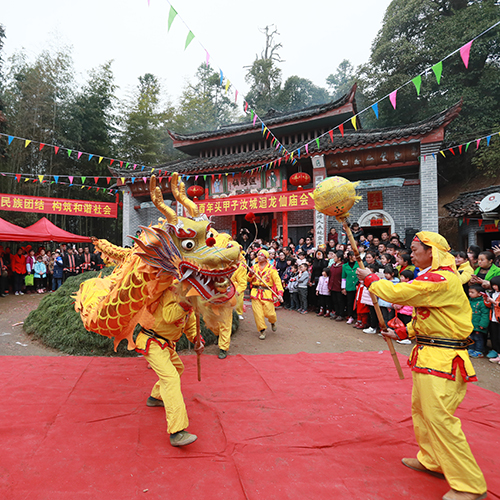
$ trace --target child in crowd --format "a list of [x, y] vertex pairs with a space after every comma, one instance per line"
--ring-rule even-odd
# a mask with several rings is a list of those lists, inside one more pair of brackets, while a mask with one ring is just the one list
[[319, 279], [316, 288], [316, 294], [318, 297], [319, 312], [318, 312], [317, 316], [330, 316], [330, 291], [328, 286], [329, 278], [329, 268], [323, 268], [322, 274]]
[[[363, 290], [361, 298], [361, 303], [367, 305], [369, 308], [369, 324], [368, 328], [363, 329], [363, 332], [367, 334], [373, 334], [377, 333], [377, 329], [379, 324], [375, 309], [371, 296], [368, 289], [362, 284]], [[373, 263], [366, 267], [374, 273], [379, 273], [379, 264]]]
[[362, 282], [358, 282], [356, 287], [354, 303], [354, 307], [356, 314], [356, 321], [353, 326], [353, 328], [358, 329], [366, 329], [370, 327], [369, 320], [369, 306], [366, 304], [361, 302], [364, 290], [366, 290]]
[[290, 296], [290, 310], [300, 310], [300, 305], [298, 295], [298, 267], [296, 264], [292, 264], [291, 269], [290, 275], [287, 286]]
[[[397, 314], [399, 319], [406, 325], [411, 321], [413, 313], [413, 306], [393, 304], [394, 309]], [[404, 283], [412, 281], [414, 278], [414, 274], [412, 270], [406, 269], [400, 273], [400, 282]], [[397, 340], [398, 343], [403, 344], [411, 344], [411, 340], [407, 338], [402, 340]]]
[[288, 285], [289, 281], [292, 276], [292, 267], [294, 263], [295, 259], [289, 255], [286, 260], [286, 268], [281, 278], [282, 280], [282, 284], [284, 291], [283, 300], [284, 298], [284, 305], [285, 309], [290, 309], [291, 301], [290, 294], [288, 289]]
[[300, 305], [299, 312], [302, 314], [307, 314], [307, 310], [308, 306], [307, 299], [309, 276], [308, 267], [307, 263], [302, 263], [299, 267], [299, 271], [298, 275], [297, 284]]
[[482, 358], [484, 355], [486, 344], [486, 336], [489, 324], [489, 311], [483, 300], [483, 294], [486, 295], [481, 286], [481, 285], [469, 285], [469, 299], [472, 310], [472, 315], [473, 331], [471, 334], [470, 339], [474, 342], [469, 347], [468, 351], [470, 357], [477, 358]]
[[474, 270], [470, 264], [467, 255], [467, 253], [463, 251], [458, 251], [455, 256], [455, 261], [459, 275], [460, 280], [463, 286], [465, 294], [468, 294], [468, 284], [471, 278], [474, 273]]
[[[383, 300], [379, 298], [378, 301], [386, 325], [395, 315], [394, 309], [392, 303]], [[387, 264], [384, 268], [384, 279], [391, 281], [394, 284], [399, 283], [400, 281], [397, 270], [391, 264]]]
[[300, 251], [297, 256], [297, 265], [299, 266], [304, 263], [307, 263], [306, 254], [302, 251]]
[[415, 267], [412, 263], [410, 254], [402, 250], [397, 251], [396, 259], [397, 269], [400, 275], [402, 273], [401, 272], [405, 270], [409, 270], [413, 272], [415, 271]]
[[37, 293], [44, 293], [45, 283], [47, 272], [46, 264], [43, 261], [43, 256], [39, 254], [36, 261], [34, 265], [34, 275], [35, 285]]
[[389, 264], [393, 266], [394, 268], [396, 265], [396, 261], [394, 257], [390, 254], [386, 253], [383, 253], [380, 257], [380, 261], [384, 269], [388, 264]]
[[485, 297], [485, 303], [488, 308], [490, 308], [490, 337], [492, 349], [488, 352], [487, 356], [491, 362], [500, 364], [500, 276], [494, 276], [490, 282], [493, 292], [491, 296]]
[[334, 262], [330, 269], [329, 284], [328, 284], [331, 295], [331, 319], [338, 321], [344, 320], [345, 314], [345, 298], [342, 292], [342, 277], [343, 255], [343, 251], [337, 251], [334, 255]]
[[[34, 266], [36, 261], [35, 256], [35, 252], [32, 248], [31, 250], [30, 248], [29, 253], [26, 257], [26, 275], [34, 275], [34, 270]], [[32, 285], [27, 285], [26, 288], [26, 293], [35, 293], [35, 288], [34, 284]]]

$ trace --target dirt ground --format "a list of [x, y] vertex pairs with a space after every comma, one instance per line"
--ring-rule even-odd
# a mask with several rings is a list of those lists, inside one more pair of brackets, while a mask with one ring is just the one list
[[[232, 337], [229, 355], [240, 354], [248, 355], [259, 354], [292, 354], [300, 352], [315, 353], [329, 352], [338, 353], [349, 351], [360, 352], [379, 351], [381, 356], [390, 357], [386, 341], [378, 335], [368, 335], [344, 323], [340, 323], [319, 317], [312, 313], [305, 315], [282, 309], [278, 309], [278, 330], [274, 333], [268, 328], [266, 341], [259, 340], [250, 306], [246, 303], [247, 310], [236, 334]], [[52, 356], [65, 355], [55, 350], [48, 348], [24, 332], [22, 323], [31, 310], [35, 309], [43, 295], [8, 296], [0, 299], [0, 355], [15, 355]], [[479, 381], [477, 385], [500, 394], [500, 365], [490, 363], [485, 359], [472, 359]], [[408, 357], [412, 346], [394, 343], [396, 351]], [[206, 347], [204, 355], [216, 355], [219, 347], [214, 345]], [[394, 367], [394, 377], [398, 377]], [[182, 354], [190, 355], [189, 351]]]

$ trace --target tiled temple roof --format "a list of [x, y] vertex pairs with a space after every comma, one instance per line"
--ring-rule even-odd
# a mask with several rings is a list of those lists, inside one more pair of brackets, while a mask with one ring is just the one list
[[500, 192], [500, 185], [492, 186], [473, 191], [461, 193], [454, 201], [443, 206], [448, 210], [450, 216], [458, 218], [465, 217], [472, 217], [470, 218], [482, 217], [482, 213], [479, 207], [479, 202], [489, 194]]

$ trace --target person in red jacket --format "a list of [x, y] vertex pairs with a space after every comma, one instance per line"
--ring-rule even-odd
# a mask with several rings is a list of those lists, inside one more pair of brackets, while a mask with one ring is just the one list
[[19, 247], [16, 254], [12, 256], [11, 261], [12, 270], [14, 279], [14, 289], [15, 295], [23, 295], [22, 289], [24, 282], [24, 277], [26, 274], [26, 258], [23, 252], [23, 248]]
[[345, 317], [345, 298], [342, 292], [341, 282], [342, 280], [343, 252], [338, 250], [334, 255], [334, 262], [330, 267], [330, 271], [328, 287], [331, 292], [331, 310], [330, 319], [338, 321], [343, 321]]

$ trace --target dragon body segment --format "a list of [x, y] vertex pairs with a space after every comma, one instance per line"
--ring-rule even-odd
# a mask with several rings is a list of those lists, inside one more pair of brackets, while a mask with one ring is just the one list
[[118, 265], [109, 277], [89, 279], [82, 284], [76, 296], [75, 309], [79, 312], [86, 329], [108, 337], [114, 337], [115, 350], [121, 340], [127, 339], [129, 349], [134, 349], [133, 332], [138, 322], [145, 328], [152, 328], [154, 321], [153, 315], [164, 292], [169, 289], [177, 295], [180, 302], [190, 302], [197, 313], [219, 316], [220, 308], [232, 308], [236, 290], [230, 278], [237, 267], [240, 253], [239, 245], [227, 235], [218, 233], [212, 228], [212, 224], [205, 214], [200, 214], [195, 204], [186, 197], [184, 183], [178, 184], [178, 174], [172, 174], [171, 188], [176, 200], [186, 208], [190, 217], [179, 216], [164, 204], [160, 189], [156, 185], [155, 176], [151, 178], [151, 197], [156, 206], [166, 217], [153, 226], [143, 228], [139, 238], [133, 238], [136, 244], [130, 249], [116, 246], [105, 240], [93, 240], [95, 246], [107, 257], [115, 261]]

